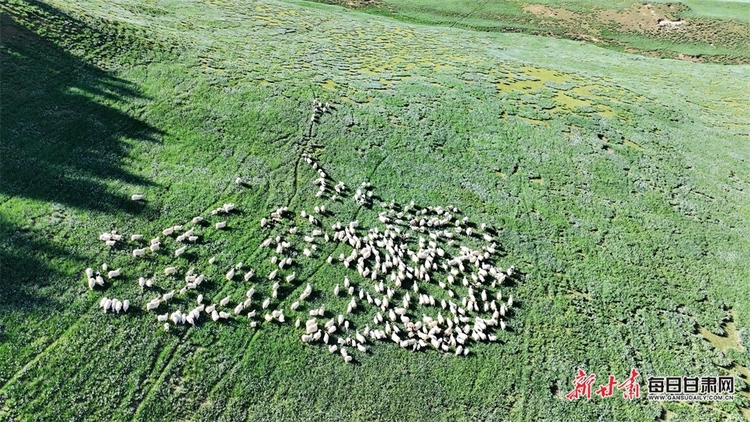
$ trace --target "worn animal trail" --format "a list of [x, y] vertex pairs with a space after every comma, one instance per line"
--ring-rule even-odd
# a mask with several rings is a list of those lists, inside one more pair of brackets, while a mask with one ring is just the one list
[[[110, 279], [133, 277], [144, 291], [166, 290], [140, 306], [148, 312], [155, 311], [157, 323], [169, 332], [172, 327], [222, 321], [248, 321], [249, 328], [291, 323], [301, 330], [300, 338], [303, 343], [325, 345], [331, 353], [339, 352], [347, 363], [354, 359], [350, 352], [366, 353], [376, 341], [394, 342], [400, 347], [415, 351], [430, 349], [467, 356], [473, 343], [498, 341], [498, 330], [505, 330], [513, 303], [512, 294], [504, 298], [501, 288], [508, 277], [515, 277], [513, 265], [505, 269], [496, 264], [498, 246], [495, 229], [473, 221], [454, 206], [419, 206], [415, 204], [381, 203], [374, 226], [364, 228], [359, 221], [340, 221], [332, 210], [338, 201], [351, 200], [369, 209], [373, 207], [373, 186], [365, 181], [350, 196], [345, 182], [334, 180], [313, 157], [304, 153], [300, 158], [320, 176], [311, 181], [317, 188], [314, 210], [290, 211], [287, 206], [279, 207], [260, 219], [259, 224], [266, 234], [257, 247], [255, 255], [268, 260], [274, 268], [267, 274], [259, 274], [247, 263], [239, 262], [223, 270], [225, 280], [240, 283], [241, 289], [207, 305], [199, 288], [208, 277], [193, 266], [183, 274], [179, 265], [153, 269], [153, 276], [132, 274], [120, 269], [108, 273]], [[180, 225], [169, 226], [160, 233], [176, 248], [168, 256], [185, 257], [191, 245], [208, 230], [220, 232], [232, 227], [237, 217], [235, 204], [225, 204], [204, 216], [197, 216]], [[154, 237], [149, 245], [139, 233], [129, 236], [135, 246], [129, 259], [146, 259], [160, 253], [161, 237]], [[349, 272], [329, 290], [315, 286], [334, 284], [316, 277], [318, 267], [342, 265]], [[112, 307], [116, 303], [137, 304], [137, 300], [119, 300], [103, 298], [99, 305], [105, 310], [127, 310], [127, 306]], [[113, 231], [99, 236], [110, 248], [124, 237]], [[90, 269], [85, 270], [89, 287], [103, 286], [103, 280]], [[309, 301], [312, 295], [323, 299], [325, 303], [313, 306]], [[308, 278], [303, 275], [309, 267], [316, 268]], [[347, 303], [340, 310], [330, 303]], [[214, 256], [203, 265], [216, 265]], [[196, 258], [189, 264], [200, 265]], [[302, 293], [293, 293], [304, 286]]]

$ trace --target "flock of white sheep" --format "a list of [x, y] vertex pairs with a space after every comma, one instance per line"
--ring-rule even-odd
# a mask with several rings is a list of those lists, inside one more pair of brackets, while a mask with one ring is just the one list
[[[348, 350], [366, 353], [372, 343], [380, 340], [393, 342], [409, 350], [433, 349], [458, 355], [468, 355], [471, 342], [497, 342], [497, 329], [504, 330], [513, 300], [512, 295], [504, 299], [500, 289], [507, 277], [513, 276], [513, 266], [504, 270], [494, 264], [497, 247], [492, 230], [472, 222], [453, 206], [419, 207], [413, 203], [402, 207], [384, 203], [372, 228], [364, 229], [357, 220], [344, 223], [336, 220], [330, 208], [347, 191], [344, 182], [335, 183], [313, 158], [303, 154], [302, 159], [318, 172], [316, 197], [323, 201], [310, 212], [291, 213], [287, 207], [280, 207], [261, 219], [259, 224], [268, 236], [257, 246], [268, 251], [263, 253], [273, 269], [256, 278], [256, 271], [240, 262], [227, 267], [223, 278], [248, 285], [242, 291], [204, 302], [204, 296], [196, 291], [207, 276], [191, 267], [183, 273], [182, 265], [191, 256], [146, 278], [121, 269], [111, 270], [103, 263], [102, 270], [110, 280], [126, 275], [137, 279], [140, 290], [160, 292], [143, 303], [144, 310], [155, 313], [155, 319], [168, 332], [173, 325], [198, 324], [202, 321], [248, 320], [250, 326], [284, 324], [290, 321], [302, 331], [301, 342], [325, 344], [331, 353], [339, 352], [346, 362], [354, 360]], [[174, 257], [182, 256], [205, 230], [221, 230], [227, 228], [227, 219], [209, 224], [203, 217], [198, 216], [183, 224], [170, 226], [148, 242], [140, 233], [129, 236], [133, 259], [147, 259], [149, 254], [157, 255], [165, 243], [173, 248]], [[352, 272], [337, 283], [303, 276], [305, 268], [318, 264], [322, 259], [329, 265], [340, 265]], [[131, 301], [103, 297], [99, 304], [103, 311], [127, 312]], [[372, 187], [364, 182], [351, 198], [361, 206], [371, 206]], [[85, 274], [89, 290], [106, 286], [102, 274], [87, 267]], [[315, 285], [333, 285], [333, 289], [315, 292], [321, 300], [344, 296], [345, 300], [334, 299], [315, 306], [309, 300]], [[123, 241], [123, 236], [112, 230], [98, 237], [110, 248]], [[230, 215], [235, 208], [235, 204], [225, 204], [209, 213], [214, 216]], [[282, 284], [289, 287], [286, 291], [300, 291], [284, 297], [279, 293]], [[331, 309], [331, 303], [345, 303], [339, 310]], [[216, 265], [216, 257], [211, 257], [206, 264]], [[143, 195], [133, 195], [132, 200], [143, 200]], [[165, 286], [182, 286], [166, 291]], [[322, 254], [323, 249], [336, 252]]]

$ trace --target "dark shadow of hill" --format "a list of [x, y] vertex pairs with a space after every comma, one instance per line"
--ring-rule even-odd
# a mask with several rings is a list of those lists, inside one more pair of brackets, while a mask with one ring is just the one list
[[[84, 49], [95, 48], [106, 35], [52, 7], [35, 2], [0, 4], [0, 310], [38, 306], [49, 293], [41, 293], [65, 272], [51, 265], [52, 258], [81, 261], [81, 257], [71, 256], [70, 247], [54, 239], [58, 233], [25, 228], [21, 221], [34, 209], [24, 210], [30, 201], [14, 201], [20, 198], [96, 212], [136, 214], [144, 205], [130, 200], [129, 192], [119, 193], [107, 185], [153, 186], [153, 182], [128, 171], [122, 164], [131, 145], [140, 142], [157, 142], [162, 132], [130, 115], [134, 103], [145, 104], [146, 100], [135, 86], [69, 53], [68, 48], [59, 46], [61, 30], [87, 35], [93, 44], [77, 46]], [[111, 54], [113, 50], [99, 49], [98, 53]]]
[[[49, 295], [43, 292], [48, 290], [53, 277], [62, 275], [62, 271], [58, 271], [49, 263], [54, 258], [67, 257], [81, 262], [81, 256], [72, 256], [60, 246], [51, 242], [45, 241], [44, 237], [26, 227], [19, 227], [10, 222], [0, 214], [0, 268], [0, 316], [6, 311], [19, 310], [27, 310], [42, 306], [51, 310], [57, 309], [59, 304], [50, 299]], [[81, 276], [76, 279], [78, 286], [83, 286], [82, 271]], [[0, 324], [8, 322], [0, 319]]]
[[[141, 208], [135, 207], [126, 195], [119, 196], [107, 191], [105, 181], [113, 180], [142, 186], [153, 185], [150, 181], [122, 169], [120, 161], [127, 153], [129, 141], [155, 141], [161, 132], [115, 108], [142, 98], [134, 86], [71, 55], [54, 44], [19, 24], [7, 13], [0, 17], [0, 65], [2, 69], [0, 92], [2, 107], [0, 111], [0, 155], [2, 159], [0, 194], [37, 199], [92, 210], [134, 212]], [[71, 25], [76, 31], [93, 32], [82, 28], [83, 24], [71, 18]]]

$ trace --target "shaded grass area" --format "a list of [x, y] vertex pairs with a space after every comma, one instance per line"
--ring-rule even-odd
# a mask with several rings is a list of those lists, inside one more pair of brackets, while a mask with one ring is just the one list
[[[748, 181], [743, 170], [748, 155], [745, 95], [733, 82], [747, 77], [747, 69], [636, 58], [557, 40], [410, 26], [317, 5], [318, 10], [276, 2], [181, 3], [170, 10], [132, 0], [107, 6], [94, 2], [43, 9], [60, 20], [85, 22], [92, 33], [106, 32], [113, 14], [135, 32], [180, 41], [148, 63], [129, 62], [130, 53], [115, 49], [84, 60], [24, 29], [49, 21], [18, 18], [43, 4], [10, 6], [12, 21], [1, 26], [23, 33], [23, 38], [3, 37], [3, 88], [15, 84], [53, 93], [48, 102], [82, 110], [68, 125], [90, 114], [100, 118], [63, 132], [34, 107], [5, 118], [26, 96], [3, 96], [3, 142], [16, 142], [6, 156], [38, 160], [57, 175], [59, 163], [37, 138], [46, 134], [63, 146], [60, 162], [76, 169], [75, 148], [109, 159], [78, 168], [98, 196], [77, 195], [62, 178], [53, 190], [28, 167], [15, 167], [11, 178], [26, 189], [3, 187], [3, 280], [0, 409], [4, 418], [199, 420], [338, 420], [361, 419], [404, 420], [588, 420], [599, 418], [654, 421], [670, 412], [686, 420], [740, 419], [747, 404], [747, 378], [737, 378], [740, 391], [735, 402], [661, 405], [643, 400], [629, 402], [618, 397], [570, 402], [560, 397], [569, 391], [576, 368], [621, 378], [635, 365], [645, 376], [725, 374], [747, 364], [747, 297]], [[241, 296], [252, 285], [270, 291], [268, 251], [257, 246], [270, 232], [260, 230], [258, 219], [282, 204], [297, 212], [325, 202], [314, 198], [316, 173], [297, 161], [301, 152], [312, 153], [333, 177], [353, 187], [370, 180], [378, 197], [401, 204], [457, 204], [470, 219], [498, 226], [503, 265], [515, 264], [524, 275], [506, 288], [518, 301], [500, 344], [478, 345], [465, 360], [432, 352], [414, 354], [382, 342], [349, 366], [323, 348], [302, 346], [293, 327], [268, 323], [251, 330], [245, 318], [164, 330], [142, 306], [157, 293], [179, 287], [179, 281], [156, 275], [166, 266], [197, 267], [209, 279], [201, 292], [213, 303], [226, 295]], [[155, 238], [164, 228], [203, 214], [229, 201], [238, 204], [225, 233], [197, 227], [202, 239], [178, 260], [170, 252], [177, 245], [165, 239], [165, 250], [140, 261], [129, 256], [134, 241], [110, 250], [94, 239], [110, 228]], [[273, 306], [287, 307], [308, 281], [316, 286], [312, 302], [287, 319], [304, 318], [308, 310], [327, 301], [335, 313], [347, 299], [332, 300], [329, 293], [348, 271], [323, 263], [334, 247], [325, 244], [313, 260], [294, 254], [298, 279]], [[124, 269], [123, 279], [89, 293], [81, 277], [82, 269], [104, 263]], [[347, 198], [327, 204], [336, 220], [376, 224], [377, 208], [357, 207]], [[721, 336], [733, 309], [741, 349], [717, 350], [697, 332], [703, 327]], [[134, 308], [126, 315], [102, 314], [95, 305], [103, 295], [131, 299]], [[262, 275], [252, 283], [223, 281], [227, 268], [240, 260]], [[308, 126], [311, 98], [335, 102], [335, 111]], [[69, 82], [24, 76], [38, 68], [70, 75]], [[95, 100], [103, 82], [120, 88], [103, 109]], [[154, 275], [160, 288], [142, 293], [135, 283], [137, 277]], [[189, 292], [159, 313], [193, 305], [197, 292]], [[146, 193], [145, 205], [126, 200], [131, 193]], [[369, 321], [365, 312], [350, 317], [359, 328]], [[88, 63], [101, 62], [117, 72], [102, 72]], [[7, 73], [9, 60], [27, 72]], [[27, 138], [15, 134], [42, 125]], [[83, 44], [81, 52], [99, 51]]]
[[[121, 218], [141, 212], [143, 208], [116, 191], [118, 187], [129, 186], [141, 188], [157, 186], [150, 180], [133, 173], [121, 165], [132, 144], [139, 142], [157, 143], [162, 132], [127, 113], [121, 106], [136, 107], [145, 100], [134, 86], [75, 56], [52, 42], [63, 38], [45, 38], [14, 20], [25, 18], [25, 10], [6, 9], [0, 17], [2, 44], [2, 127], [0, 197], [4, 211], [0, 219], [0, 235], [3, 239], [0, 258], [3, 287], [0, 297], [1, 319], [9, 339], [0, 348], [3, 383], [20, 368], [20, 362], [39, 353], [72, 323], [85, 304], [76, 301], [81, 291], [71, 290], [66, 280], [79, 271], [84, 258], [91, 252], [78, 236], [85, 230], [91, 215], [110, 213]], [[45, 5], [36, 5], [46, 12], [41, 17], [51, 17], [83, 34], [93, 32], [85, 24]], [[34, 23], [46, 30], [55, 30], [54, 25], [47, 26], [43, 18]], [[48, 326], [51, 318], [57, 322]]]

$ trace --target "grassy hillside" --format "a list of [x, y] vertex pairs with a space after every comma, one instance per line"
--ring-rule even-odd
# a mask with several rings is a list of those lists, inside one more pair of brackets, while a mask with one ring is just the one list
[[[649, 58], [612, 51], [569, 40], [416, 25], [318, 3], [265, 1], [156, 2], [131, 0], [87, 1], [11, 1], [2, 4], [0, 235], [0, 417], [7, 420], [596, 420], [740, 420], [750, 418], [750, 290], [750, 236], [747, 164], [750, 154], [749, 68]], [[294, 213], [293, 222], [308, 231], [299, 211], [326, 204], [323, 228], [357, 219], [364, 228], [379, 226], [380, 201], [423, 206], [456, 205], [472, 222], [497, 227], [498, 266], [515, 265], [518, 274], [500, 288], [515, 301], [498, 343], [477, 343], [466, 358], [432, 351], [413, 352], [379, 341], [350, 365], [320, 345], [304, 345], [293, 321], [326, 302], [329, 317], [345, 311], [348, 295], [333, 296], [330, 290], [346, 276], [369, 292], [372, 283], [324, 259], [345, 249], [322, 241], [312, 258], [303, 257], [301, 236], [294, 237], [294, 283], [284, 284], [272, 307], [284, 307], [288, 323], [260, 321], [255, 329], [244, 315], [216, 323], [205, 317], [195, 326], [174, 326], [167, 332], [145, 306], [157, 293], [177, 289], [190, 266], [207, 275], [199, 290], [210, 304], [228, 295], [239, 299], [252, 284], [268, 296], [271, 250], [259, 247], [264, 238], [281, 234], [282, 225], [263, 230], [258, 222], [282, 205]], [[661, 403], [620, 398], [566, 401], [577, 367], [597, 374], [597, 386], [611, 373], [621, 380], [633, 366], [640, 370], [643, 394], [648, 376], [733, 374], [739, 390], [733, 403]], [[177, 259], [171, 252], [180, 245], [162, 235], [162, 229], [197, 217], [228, 221], [229, 231], [196, 226], [201, 238]], [[137, 260], [130, 253], [140, 243], [127, 240], [110, 249], [96, 238], [109, 230], [164, 239], [164, 250]], [[337, 200], [315, 197], [317, 173], [300, 158], [307, 153], [350, 189]], [[103, 264], [123, 268], [123, 275], [90, 292], [82, 271]], [[104, 296], [131, 300], [131, 309], [125, 315], [104, 314], [97, 305]], [[239, 260], [258, 271], [254, 280], [226, 280], [223, 274]], [[375, 198], [371, 207], [357, 205], [351, 194], [363, 182], [371, 182]], [[195, 306], [196, 289], [159, 308], [158, 314]], [[333, 110], [310, 123], [312, 99], [333, 102]], [[372, 311], [364, 306], [350, 317], [357, 330], [372, 322]], [[288, 308], [310, 282], [314, 295], [295, 312]], [[210, 212], [225, 203], [236, 203], [237, 211], [222, 217]], [[158, 287], [141, 291], [139, 277], [153, 277]], [[162, 269], [177, 265], [180, 278], [165, 277]], [[134, 192], [146, 195], [142, 203], [129, 200]], [[439, 294], [434, 285], [422, 283], [423, 291]], [[415, 306], [413, 316], [435, 311]]]
[[747, 64], [750, 58], [750, 3], [742, 1], [661, 1], [649, 2], [632, 0], [613, 2], [589, 1], [552, 1], [524, 2], [512, 0], [489, 1], [455, 0], [446, 1], [402, 0], [355, 1], [351, 0], [324, 0], [324, 2], [344, 5], [408, 21], [487, 31], [516, 32], [581, 40], [611, 49], [665, 58], [676, 58], [689, 61]]

